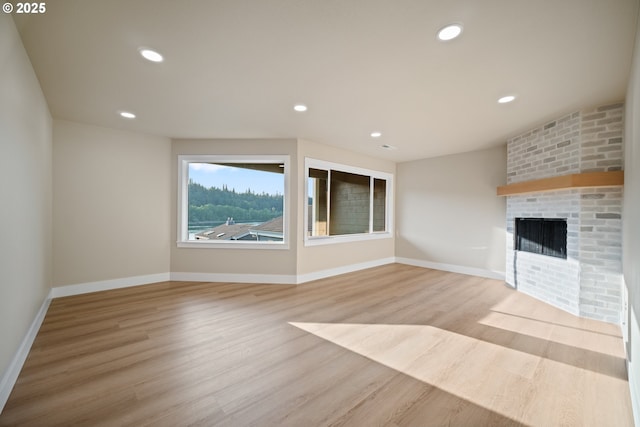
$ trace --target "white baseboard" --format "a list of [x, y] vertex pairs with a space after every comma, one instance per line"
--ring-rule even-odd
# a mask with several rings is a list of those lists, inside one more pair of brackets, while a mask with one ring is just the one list
[[[629, 328], [626, 339], [623, 339], [625, 354], [625, 358], [627, 369], [628, 381], [632, 411], [634, 419], [634, 425], [640, 426], [640, 396], [638, 392], [640, 388], [640, 384], [638, 384], [638, 378], [640, 378], [640, 373], [637, 369], [639, 364], [637, 355], [632, 350], [631, 345], [639, 336], [638, 320], [632, 307], [629, 307], [628, 316], [627, 320]], [[629, 358], [633, 353], [634, 357]]]
[[42, 304], [20, 345], [17, 351], [0, 381], [0, 413], [1, 413], [8, 399], [27, 357], [41, 325], [45, 317], [52, 298], [51, 290]]
[[634, 421], [634, 425], [640, 426], [640, 404], [639, 397], [636, 391], [636, 388], [633, 383], [632, 379], [637, 378], [635, 373], [634, 364], [629, 363], [628, 359], [626, 359], [630, 397]]
[[476, 276], [505, 281], [505, 272], [495, 271], [471, 267], [427, 261], [401, 257], [396, 257], [395, 259], [397, 263], [405, 264], [420, 267], [440, 270], [463, 274]]
[[391, 257], [378, 260], [371, 261], [355, 264], [329, 269], [319, 271], [300, 275], [297, 276], [297, 284], [300, 284], [329, 277], [353, 272], [361, 270], [380, 266], [393, 263], [395, 262], [395, 258]]
[[209, 273], [173, 272], [170, 275], [172, 281], [212, 282], [235, 283], [272, 284], [301, 284], [311, 281], [348, 273], [392, 263], [395, 261], [393, 257], [384, 259], [349, 265], [310, 273], [299, 275], [248, 274], [231, 274]]
[[122, 288], [167, 281], [170, 281], [170, 273], [162, 273], [156, 274], [139, 276], [92, 282], [56, 287], [52, 288], [52, 298], [76, 295], [100, 291]]
[[236, 274], [214, 273], [171, 272], [170, 275], [170, 280], [175, 281], [204, 282], [235, 283], [270, 284], [296, 284], [296, 275], [290, 275], [258, 274]]
[[230, 283], [277, 284], [300, 284], [325, 278], [389, 264], [396, 262], [416, 266], [490, 278], [504, 280], [505, 276], [504, 272], [497, 272], [474, 268], [406, 258], [386, 258], [333, 268], [299, 275], [255, 274], [200, 273], [196, 272], [175, 272], [131, 277], [56, 287], [52, 288], [51, 297], [54, 298], [128, 287], [167, 281], [180, 281]]
[[385, 259], [350, 265], [301, 275], [255, 274], [200, 273], [194, 272], [175, 272], [131, 277], [109, 280], [70, 285], [52, 288], [51, 297], [55, 298], [128, 287], [160, 282], [169, 281], [209, 282], [226, 283], [280, 284], [298, 284], [346, 273], [387, 264], [395, 262], [394, 258]]

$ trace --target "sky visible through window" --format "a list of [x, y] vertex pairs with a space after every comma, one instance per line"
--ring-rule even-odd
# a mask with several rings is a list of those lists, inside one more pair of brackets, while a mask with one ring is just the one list
[[243, 193], [249, 189], [254, 193], [260, 194], [265, 193], [272, 195], [278, 194], [282, 195], [284, 191], [283, 186], [283, 175], [281, 174], [225, 166], [205, 163], [189, 163], [189, 179], [202, 185], [207, 188], [213, 187], [222, 188], [226, 185], [229, 190], [235, 189], [236, 192]]

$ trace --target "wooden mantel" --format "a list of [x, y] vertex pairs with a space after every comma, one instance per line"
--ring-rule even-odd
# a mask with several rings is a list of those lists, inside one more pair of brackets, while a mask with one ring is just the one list
[[624, 183], [624, 171], [612, 171], [610, 172], [596, 172], [573, 174], [555, 177], [515, 183], [497, 187], [497, 196], [503, 196], [559, 190], [566, 189], [594, 187], [617, 186], [622, 186]]

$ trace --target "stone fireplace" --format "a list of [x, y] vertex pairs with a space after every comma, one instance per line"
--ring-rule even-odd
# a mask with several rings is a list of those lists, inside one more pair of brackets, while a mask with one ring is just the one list
[[[523, 292], [577, 315], [619, 324], [622, 304], [622, 243], [621, 220], [623, 187], [619, 185], [585, 186], [579, 184], [565, 188], [547, 188], [507, 195], [507, 233], [506, 282]], [[558, 118], [508, 141], [507, 187], [513, 184], [544, 181], [549, 178], [597, 172], [613, 173], [623, 169], [623, 104], [614, 104], [580, 111]], [[514, 236], [516, 219], [529, 218], [566, 221], [566, 258], [517, 249]]]

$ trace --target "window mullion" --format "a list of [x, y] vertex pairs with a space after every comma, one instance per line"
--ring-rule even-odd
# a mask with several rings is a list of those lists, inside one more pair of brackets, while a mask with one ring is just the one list
[[371, 234], [373, 231], [373, 226], [374, 204], [374, 177], [370, 175], [370, 184], [369, 182], [370, 189], [369, 210], [369, 233]]
[[384, 207], [385, 219], [384, 230], [385, 232], [389, 231], [390, 227], [390, 215], [389, 210], [390, 206], [389, 199], [390, 196], [389, 181], [388, 179], [385, 179], [385, 196]]
[[331, 185], [332, 176], [331, 174], [332, 170], [328, 168], [327, 179], [327, 197], [326, 210], [327, 208], [326, 216], [327, 220], [325, 221], [327, 222], [326, 229], [326, 235], [329, 236], [331, 235], [330, 229], [331, 231], [331, 220], [330, 216], [331, 210], [331, 191], [332, 183]]
[[[313, 200], [311, 207], [311, 234], [312, 236], [316, 235], [317, 231], [317, 223], [316, 225], [317, 218], [316, 207], [317, 209], [319, 189], [316, 181], [314, 179], [312, 187], [312, 195], [307, 195], [307, 199], [305, 205], [309, 206], [308, 205], [308, 200], [310, 196]], [[308, 214], [304, 216], [308, 219]], [[309, 180], [307, 177], [307, 183]], [[307, 187], [308, 190], [308, 184]]]

